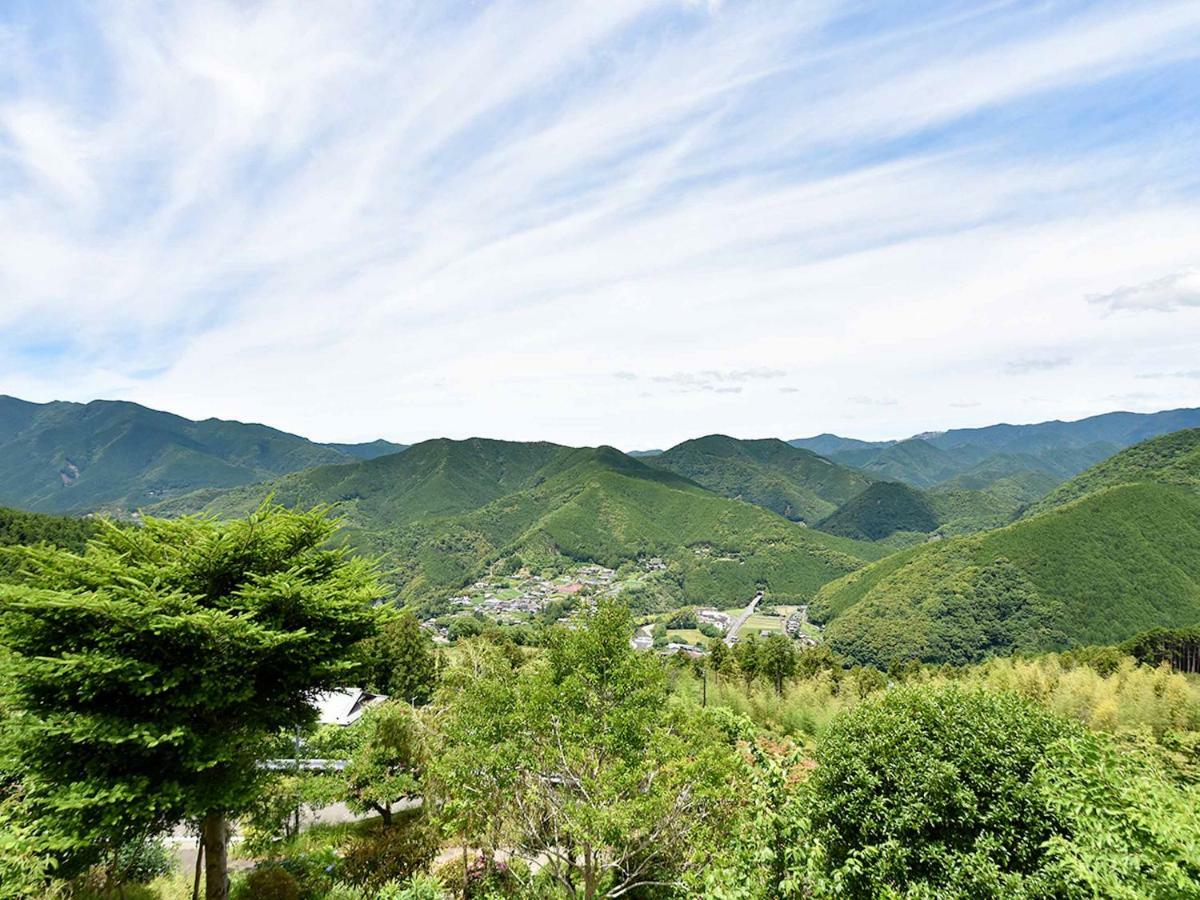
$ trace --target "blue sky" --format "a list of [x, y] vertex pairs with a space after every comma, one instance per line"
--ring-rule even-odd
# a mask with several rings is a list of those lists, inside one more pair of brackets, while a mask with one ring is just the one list
[[948, 427], [1200, 404], [1200, 3], [1189, 2], [702, 2], [635, 0], [551, 3], [9, 2], [0, 5], [0, 391], [36, 400], [124, 398], [186, 414], [263, 421], [324, 440], [485, 436], [658, 447], [707, 432], [790, 437], [830, 430], [874, 439]]

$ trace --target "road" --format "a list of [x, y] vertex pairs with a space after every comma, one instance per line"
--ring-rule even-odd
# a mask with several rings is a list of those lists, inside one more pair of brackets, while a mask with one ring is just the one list
[[754, 612], [763, 597], [762, 591], [759, 591], [751, 600], [747, 606], [735, 621], [731, 624], [724, 640], [727, 646], [732, 646], [740, 629]]

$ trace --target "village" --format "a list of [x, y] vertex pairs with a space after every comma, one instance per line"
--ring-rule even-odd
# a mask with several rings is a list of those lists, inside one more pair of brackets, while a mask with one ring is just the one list
[[[464, 617], [501, 628], [528, 625], [539, 619], [570, 623], [601, 599], [619, 597], [633, 585], [666, 570], [666, 564], [659, 558], [642, 559], [633, 575], [595, 564], [583, 564], [561, 574], [534, 574], [525, 569], [511, 575], [489, 575], [474, 582], [462, 593], [448, 599], [446, 614], [425, 619], [421, 626], [430, 631], [436, 644], [454, 643]], [[777, 633], [786, 634], [805, 647], [820, 643], [820, 628], [808, 621], [806, 605], [760, 605], [761, 593], [746, 607], [725, 608], [688, 606], [642, 616], [630, 643], [633, 649], [667, 654], [682, 653], [695, 657], [707, 654], [711, 641], [719, 639], [731, 644], [752, 634], [762, 638]]]

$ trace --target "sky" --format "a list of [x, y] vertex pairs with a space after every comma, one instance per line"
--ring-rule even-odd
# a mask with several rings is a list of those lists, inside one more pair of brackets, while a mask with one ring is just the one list
[[483, 436], [650, 448], [709, 433], [790, 438], [829, 431], [873, 440], [953, 427], [1200, 406], [1200, 2], [1163, 0], [1030, 2], [611, 0], [600, 2], [140, 2], [0, 0], [0, 392], [35, 400], [126, 399], [189, 416], [260, 421], [323, 441]]

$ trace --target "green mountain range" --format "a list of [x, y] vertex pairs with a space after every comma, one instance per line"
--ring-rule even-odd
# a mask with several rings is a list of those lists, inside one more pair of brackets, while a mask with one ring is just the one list
[[829, 622], [825, 634], [831, 647], [860, 662], [884, 665], [895, 658], [961, 663], [999, 652], [1056, 648], [1085, 643], [1114, 643], [1149, 628], [1191, 625], [1200, 622], [1200, 498], [1197, 462], [1200, 458], [1200, 429], [1158, 438], [1128, 449], [1068, 482], [1031, 515], [1005, 527], [970, 536], [921, 544], [900, 552], [822, 588], [809, 611], [814, 620]]
[[1014, 520], [1030, 504], [1043, 496], [1057, 484], [1057, 480], [1044, 473], [1026, 471], [992, 480], [982, 480], [983, 487], [967, 487], [977, 481], [969, 477], [959, 476], [931, 489], [923, 491], [900, 482], [875, 482], [815, 526], [824, 531], [861, 540], [886, 540], [900, 535], [908, 542], [935, 534], [939, 536], [955, 536], [1003, 526]]
[[124, 401], [95, 401], [85, 404], [58, 402], [38, 404], [0, 395], [0, 503], [40, 512], [82, 512], [102, 510], [121, 516], [147, 505], [201, 488], [221, 488], [250, 483], [318, 465], [350, 461], [401, 447], [381, 442], [364, 445], [323, 445], [262, 425], [210, 419], [198, 422]]
[[1200, 428], [1179, 431], [1150, 440], [1125, 450], [1105, 460], [1073, 479], [1060, 486], [1030, 508], [1028, 516], [1061, 506], [1089, 493], [1116, 485], [1148, 481], [1200, 488]]
[[1156, 436], [1188, 428], [1200, 427], [1200, 409], [1180, 409], [1148, 414], [1116, 412], [1070, 422], [1055, 421], [1026, 425], [999, 424], [988, 427], [924, 433], [902, 441], [865, 442], [829, 434], [789, 441], [794, 446], [812, 450], [839, 463], [859, 469], [881, 480], [901, 481], [917, 487], [952, 486], [979, 489], [988, 487], [999, 479], [1034, 474], [1044, 482], [1060, 483], [1124, 448]]
[[794, 521], [811, 523], [826, 517], [841, 505], [867, 488], [872, 479], [860, 472], [837, 464], [811, 451], [794, 447], [779, 439], [741, 440], [722, 435], [711, 435], [681, 443], [645, 461], [651, 465], [684, 476], [723, 496], [743, 500], [768, 509]]
[[660, 557], [671, 563], [689, 603], [737, 603], [748, 599], [759, 586], [767, 586], [778, 599], [808, 600], [823, 584], [883, 555], [887, 549], [806, 529], [760, 507], [722, 497], [688, 479], [607, 448], [571, 448], [545, 443], [522, 443], [475, 439], [465, 441], [435, 440], [414, 445], [403, 453], [348, 465], [327, 466], [289, 475], [267, 483], [220, 492], [202, 492], [161, 505], [156, 511], [169, 514], [201, 510], [216, 515], [244, 514], [268, 496], [287, 505], [332, 504], [345, 519], [349, 538], [360, 548], [382, 557], [403, 600], [414, 600], [460, 588], [491, 568], [523, 564], [549, 568], [567, 561], [590, 561], [614, 567], [631, 560]]

